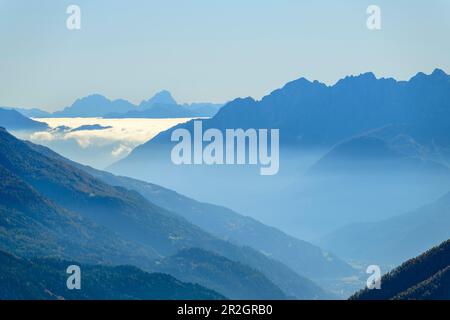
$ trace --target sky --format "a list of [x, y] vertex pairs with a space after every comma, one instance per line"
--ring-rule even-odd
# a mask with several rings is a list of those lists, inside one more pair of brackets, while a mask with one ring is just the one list
[[[100, 93], [112, 99], [123, 98], [136, 104], [163, 89], [169, 90], [179, 102], [225, 102], [238, 97], [251, 96], [258, 99], [292, 80], [302, 77], [331, 84], [348, 75], [372, 71], [379, 77], [392, 77], [405, 81], [420, 71], [429, 73], [436, 67], [450, 73], [450, 0], [341, 0], [129, 0], [125, 1], [111, 0], [0, 0], [0, 106], [37, 107], [51, 111], [58, 110], [69, 105], [76, 99], [94, 93]], [[66, 26], [67, 8], [72, 3], [81, 8], [81, 30], [68, 30]], [[373, 3], [381, 8], [381, 30], [369, 30], [366, 25], [367, 16], [366, 9]]]

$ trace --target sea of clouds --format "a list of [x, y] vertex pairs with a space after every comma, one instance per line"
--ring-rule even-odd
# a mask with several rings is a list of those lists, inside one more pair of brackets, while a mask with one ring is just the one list
[[[55, 151], [75, 161], [90, 165], [99, 168], [103, 168], [128, 155], [135, 147], [148, 141], [159, 133], [181, 123], [191, 120], [187, 118], [173, 119], [115, 119], [93, 118], [40, 118], [35, 120], [46, 123], [50, 126], [50, 130], [34, 132], [25, 138], [35, 143], [47, 146], [51, 148]], [[84, 129], [80, 130], [81, 126], [95, 126]]]

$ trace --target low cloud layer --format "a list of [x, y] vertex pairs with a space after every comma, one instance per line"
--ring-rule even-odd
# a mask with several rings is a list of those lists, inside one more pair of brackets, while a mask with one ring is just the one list
[[[45, 145], [52, 148], [63, 155], [72, 158], [77, 161], [98, 167], [104, 167], [126, 156], [137, 146], [146, 142], [161, 132], [190, 119], [113, 119], [91, 118], [40, 118], [39, 121], [47, 123], [51, 129], [47, 131], [36, 132], [27, 138], [33, 142]], [[104, 129], [80, 130], [74, 131], [72, 130], [84, 126], [95, 126], [100, 127], [105, 127]]]

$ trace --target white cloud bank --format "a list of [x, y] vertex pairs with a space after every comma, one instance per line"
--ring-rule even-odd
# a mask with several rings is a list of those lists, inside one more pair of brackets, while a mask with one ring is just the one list
[[[146, 142], [161, 132], [181, 123], [191, 120], [187, 118], [179, 119], [114, 119], [92, 118], [40, 118], [35, 120], [47, 123], [51, 129], [47, 131], [34, 132], [29, 138], [33, 142], [45, 145], [66, 156], [75, 161], [81, 161], [75, 157], [76, 151], [72, 146], [70, 152], [67, 152], [68, 147], [73, 145], [78, 146], [80, 152], [90, 150], [99, 152], [103, 158], [111, 158], [104, 160], [102, 166], [109, 162], [109, 164], [127, 155], [137, 146]], [[83, 125], [98, 125], [111, 128], [96, 130], [88, 130], [70, 131]], [[104, 154], [108, 151], [108, 155]]]

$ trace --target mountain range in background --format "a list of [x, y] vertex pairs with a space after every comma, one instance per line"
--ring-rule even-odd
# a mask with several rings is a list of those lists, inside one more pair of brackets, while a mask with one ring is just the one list
[[[177, 128], [193, 129], [193, 122], [177, 125], [138, 147], [126, 158], [109, 168], [114, 174], [82, 165], [65, 158], [45, 147], [17, 139], [0, 128], [0, 258], [14, 266], [13, 270], [5, 269], [7, 284], [17, 288], [13, 296], [66, 297], [66, 293], [54, 284], [63, 265], [72, 260], [89, 266], [94, 282], [106, 275], [116, 280], [130, 283], [133, 292], [122, 289], [115, 293], [104, 287], [80, 297], [146, 298], [142, 291], [151, 286], [167, 286], [169, 297], [184, 297], [185, 288], [191, 288], [197, 297], [244, 299], [323, 299], [348, 296], [362, 286], [366, 264], [377, 264], [387, 270], [450, 238], [450, 210], [450, 76], [437, 68], [431, 75], [420, 73], [408, 81], [375, 78], [371, 73], [348, 77], [330, 86], [300, 78], [258, 101], [248, 98], [234, 100], [223, 107], [210, 119], [202, 119], [203, 129], [252, 128], [278, 128], [281, 134], [280, 173], [272, 177], [260, 177], [254, 167], [175, 166], [170, 162], [171, 134]], [[404, 264], [384, 277], [381, 291], [364, 290], [351, 297], [361, 299], [448, 299], [449, 281], [448, 242]], [[110, 117], [127, 117], [138, 108], [147, 115], [167, 114], [180, 107], [168, 92], [164, 91], [131, 110], [125, 100], [110, 101], [98, 94], [79, 100], [63, 111], [74, 114], [97, 104], [101, 113], [114, 108], [121, 111]], [[17, 279], [27, 279], [21, 266], [30, 266], [41, 260], [44, 270], [37, 270], [48, 282], [33, 281], [28, 291], [12, 280], [17, 270]], [[42, 124], [11, 110], [0, 109], [6, 127], [37, 128]], [[128, 277], [127, 272], [142, 280], [141, 287]], [[86, 129], [97, 130], [103, 129], [97, 125]]]
[[[324, 147], [328, 148], [350, 137], [372, 130], [393, 125], [401, 131], [392, 133], [397, 136], [402, 132], [419, 144], [435, 149], [442, 148], [444, 159], [450, 143], [450, 124], [447, 120], [450, 114], [450, 107], [446, 107], [450, 94], [450, 77], [444, 71], [437, 69], [430, 75], [419, 73], [408, 81], [397, 81], [391, 78], [378, 79], [371, 73], [347, 77], [339, 81], [334, 86], [328, 86], [317, 81], [311, 82], [303, 78], [289, 83], [258, 101], [251, 98], [237, 99], [225, 105], [213, 118], [203, 121], [203, 129], [214, 128], [221, 130], [229, 128], [269, 128], [281, 129], [281, 147], [286, 148], [293, 145], [302, 147], [309, 146], [315, 148]], [[137, 161], [147, 153], [152, 151], [153, 146], [163, 144], [171, 144], [170, 137], [172, 131], [178, 128], [185, 128], [192, 131], [193, 121], [164, 132], [134, 151], [127, 160], [122, 160], [119, 165], [125, 166], [126, 162]]]
[[[136, 148], [127, 157], [107, 168], [114, 173], [146, 180], [162, 185], [191, 197], [223, 205], [267, 223], [302, 239], [314, 240], [349, 223], [374, 221], [405, 212], [438, 198], [450, 190], [448, 174], [440, 176], [440, 172], [447, 172], [450, 164], [450, 77], [443, 70], [437, 69], [430, 74], [419, 73], [406, 82], [388, 78], [377, 79], [372, 72], [347, 77], [330, 86], [301, 78], [290, 83], [257, 101], [251, 98], [237, 99], [225, 105], [213, 118], [202, 120], [203, 131], [213, 128], [223, 131], [229, 128], [272, 128], [280, 130], [280, 172], [274, 177], [260, 177], [255, 166], [177, 166], [170, 161], [170, 153], [175, 143], [170, 140], [172, 132], [181, 127], [193, 133], [193, 121], [175, 126]], [[336, 157], [338, 148], [347, 153], [349, 161], [337, 168], [324, 168], [325, 157]], [[405, 170], [388, 175], [389, 170], [396, 172], [392, 165]], [[317, 163], [314, 178], [310, 170]], [[365, 161], [364, 157], [371, 159], [375, 166]], [[190, 186], [195, 179], [196, 189]], [[394, 179], [396, 183], [395, 188], [390, 185]], [[361, 135], [369, 138], [357, 140]], [[352, 140], [353, 145], [343, 144]], [[342, 171], [338, 176], [334, 169]]]
[[[351, 136], [388, 125], [409, 125], [414, 129], [419, 141], [425, 142], [448, 131], [450, 124], [446, 121], [449, 111], [443, 103], [449, 97], [450, 76], [440, 69], [435, 69], [431, 75], [419, 73], [408, 81], [400, 81], [390, 78], [377, 79], [373, 73], [367, 73], [356, 76], [348, 76], [331, 86], [315, 81], [311, 82], [304, 78], [293, 81], [257, 101], [251, 98], [237, 99], [225, 105], [215, 117], [203, 122], [204, 128], [216, 128], [222, 130], [228, 128], [276, 128], [284, 133], [281, 137], [284, 145], [292, 144], [303, 146], [331, 146]], [[434, 142], [437, 144], [449, 143], [450, 137], [445, 135]], [[167, 133], [153, 139], [163, 143]], [[189, 129], [192, 124], [187, 124], [182, 126]], [[435, 126], [429, 126], [432, 120]]]
[[169, 91], [164, 90], [155, 94], [152, 98], [143, 101], [137, 106], [126, 100], [122, 99], [111, 100], [99, 94], [95, 94], [82, 98], [76, 100], [72, 105], [67, 107], [62, 110], [51, 113], [37, 108], [28, 109], [24, 108], [17, 108], [3, 107], [6, 109], [13, 109], [30, 118], [47, 118], [58, 117], [62, 118], [69, 117], [93, 117], [116, 118], [181, 118], [204, 117], [212, 117], [219, 111], [223, 104], [205, 103], [178, 104]]
[[204, 117], [211, 117], [215, 115], [224, 104], [202, 103], [180, 104], [173, 98], [170, 92], [163, 90], [148, 100], [142, 101], [138, 107], [131, 109], [124, 113], [114, 112], [105, 115], [106, 118], [181, 118]]

